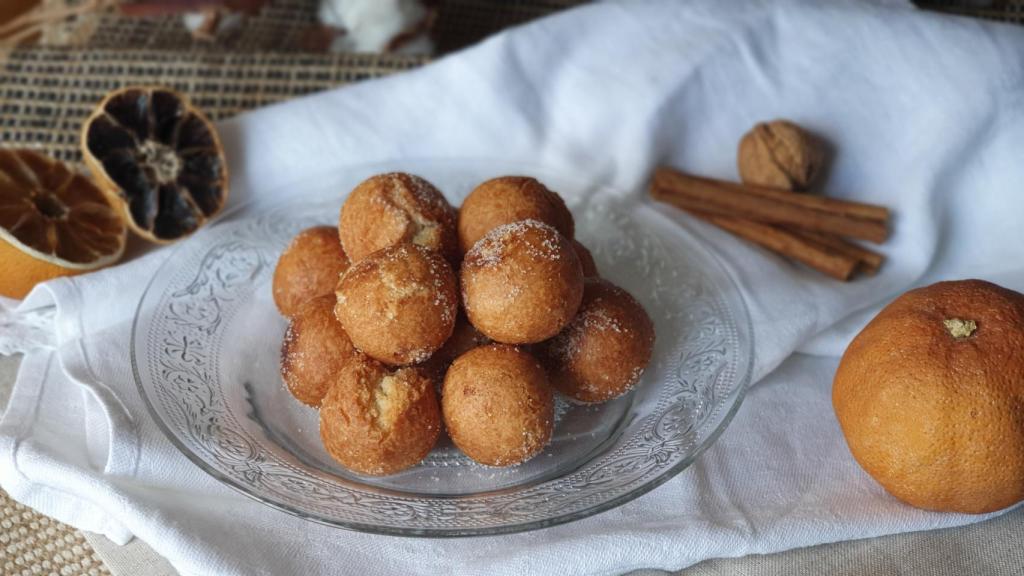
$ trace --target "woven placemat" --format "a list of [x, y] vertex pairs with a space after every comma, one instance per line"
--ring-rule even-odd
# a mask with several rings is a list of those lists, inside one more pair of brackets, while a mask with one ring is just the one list
[[0, 146], [33, 148], [74, 163], [80, 160], [78, 136], [81, 123], [101, 97], [111, 89], [130, 84], [158, 84], [171, 86], [189, 95], [197, 105], [216, 120], [245, 110], [351, 82], [379, 77], [419, 66], [428, 59], [417, 56], [344, 54], [220, 54], [197, 52], [94, 50], [84, 51], [71, 47], [36, 47], [15, 50], [0, 60]]
[[[256, 16], [248, 18], [241, 32], [213, 42], [193, 41], [178, 17], [124, 18], [111, 13], [95, 14], [56, 26], [44, 34], [45, 45], [21, 48], [0, 56], [0, 146], [33, 148], [74, 163], [80, 160], [77, 139], [81, 121], [108, 90], [129, 84], [150, 83], [169, 85], [189, 95], [197, 105], [215, 119], [304, 94], [413, 68], [429, 60], [422, 56], [362, 54], [323, 54], [302, 52], [301, 39], [315, 21], [316, 0], [273, 0]], [[435, 32], [440, 51], [451, 50], [477, 41], [505, 27], [518, 24], [583, 2], [579, 0], [442, 0]], [[71, 4], [77, 0], [46, 0]]]
[[[44, 46], [76, 46], [117, 50], [153, 49], [222, 52], [226, 51], [243, 52], [263, 51], [286, 52], [307, 52], [311, 50], [311, 31], [317, 27], [317, 8], [320, 0], [271, 0], [258, 14], [246, 17], [243, 26], [212, 41], [194, 39], [185, 28], [180, 17], [124, 18], [113, 12], [92, 14], [76, 18], [48, 28], [40, 40]], [[588, 0], [438, 0], [439, 8], [434, 34], [439, 52], [444, 53], [463, 48], [505, 28], [583, 3]], [[1024, 23], [1024, 0], [914, 0], [915, 4], [926, 9], [1008, 22]], [[45, 3], [56, 6], [73, 6], [83, 0], [40, 0]]]
[[42, 515], [10, 499], [6, 493], [0, 490], [0, 574], [7, 576], [25, 576], [45, 574], [101, 576], [110, 574], [100, 558], [77, 530]]
[[[317, 11], [320, 0], [271, 0], [257, 14], [246, 17], [242, 26], [213, 40], [195, 40], [185, 28], [179, 16], [140, 18], [125, 18], [113, 12], [90, 14], [48, 28], [39, 42], [45, 45], [78, 46], [118, 50], [156, 49], [219, 52], [227, 51], [238, 52], [264, 51], [285, 52], [308, 52], [312, 50], [311, 34], [317, 27]], [[438, 0], [438, 16], [433, 32], [440, 53], [456, 50], [476, 42], [500, 30], [585, 2], [585, 0]], [[82, 0], [41, 0], [49, 5], [65, 7], [77, 4]]]

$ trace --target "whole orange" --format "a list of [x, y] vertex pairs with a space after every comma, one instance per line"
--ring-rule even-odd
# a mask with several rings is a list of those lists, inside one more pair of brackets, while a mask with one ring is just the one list
[[978, 279], [939, 283], [906, 292], [882, 310], [849, 345], [841, 361], [833, 383], [833, 408], [851, 451], [857, 462], [891, 494], [910, 505], [929, 510], [980, 513], [995, 511], [1024, 500], [1024, 295]]

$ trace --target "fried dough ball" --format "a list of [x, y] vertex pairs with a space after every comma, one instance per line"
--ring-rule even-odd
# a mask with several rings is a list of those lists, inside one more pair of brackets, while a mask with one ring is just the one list
[[554, 419], [553, 393], [544, 370], [532, 355], [515, 347], [501, 344], [492, 344], [475, 348], [456, 359], [446, 374], [442, 394], [442, 411], [447, 430], [455, 445], [474, 461], [491, 466], [509, 466], [523, 462], [539, 453], [551, 439]]
[[340, 464], [355, 472], [370, 475], [388, 475], [416, 465], [429, 453], [439, 436], [441, 417], [433, 382], [416, 368], [404, 368], [392, 371], [370, 358], [365, 362], [349, 364], [340, 371], [323, 401], [320, 413], [320, 433], [325, 449]]
[[280, 370], [285, 385], [296, 399], [312, 407], [318, 407], [336, 375], [344, 366], [367, 360], [356, 351], [350, 339], [334, 315], [335, 297], [329, 293], [304, 302], [290, 320], [281, 348]]
[[495, 228], [502, 225], [529, 219], [540, 221], [552, 226], [568, 239], [572, 239], [574, 235], [574, 220], [562, 198], [534, 178], [515, 176], [506, 176], [489, 180], [476, 187], [463, 202], [458, 214], [458, 241], [463, 253], [468, 252], [474, 244]]
[[450, 262], [457, 262], [459, 255], [456, 227], [456, 212], [437, 188], [423, 178], [409, 174], [396, 172], [373, 176], [360, 184], [350, 193], [341, 210], [339, 221], [340, 239], [351, 260], [356, 262], [381, 249], [406, 242], [423, 246], [441, 253]]
[[627, 292], [602, 279], [588, 279], [585, 283], [583, 300], [576, 316], [570, 324], [554, 338], [536, 347], [538, 356], [546, 368], [555, 388], [567, 396], [584, 403], [600, 403], [622, 395], [636, 384], [650, 359], [655, 338], [653, 324], [642, 306]]
[[424, 362], [451, 337], [456, 318], [458, 302], [455, 277], [449, 265], [438, 253], [419, 245], [405, 243], [380, 250], [357, 262], [345, 273], [337, 287], [335, 313], [356, 347], [365, 354], [389, 365], [406, 365]]
[[338, 239], [338, 230], [331, 226], [317, 226], [302, 231], [296, 235], [280, 256], [273, 276], [272, 291], [275, 304], [282, 315], [288, 317], [293, 315], [304, 302], [314, 297], [333, 293], [341, 275], [349, 266], [349, 261]]
[[478, 331], [466, 318], [464, 314], [459, 312], [452, 335], [439, 350], [432, 355], [421, 367], [427, 374], [440, 383], [443, 379], [446, 372], [451, 363], [458, 357], [476, 347], [490, 343], [491, 340]]
[[572, 240], [572, 244], [573, 248], [581, 264], [583, 274], [584, 278], [597, 278], [599, 275], [594, 257], [588, 248], [576, 240]]
[[520, 344], [540, 342], [557, 334], [574, 316], [582, 298], [583, 280], [581, 265], [569, 241], [552, 227], [535, 220], [526, 220], [500, 226], [487, 234], [466, 254], [461, 270], [461, 287], [464, 306], [469, 320], [480, 332], [497, 342]]

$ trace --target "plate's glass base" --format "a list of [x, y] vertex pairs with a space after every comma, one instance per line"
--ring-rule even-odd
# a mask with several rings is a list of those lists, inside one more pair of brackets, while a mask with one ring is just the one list
[[[317, 182], [302, 201], [252, 207], [209, 228], [181, 246], [157, 274], [142, 299], [135, 325], [133, 359], [138, 384], [158, 423], [183, 453], [217, 478], [266, 503], [313, 520], [356, 529], [396, 534], [438, 536], [498, 533], [541, 527], [589, 515], [636, 497], [680, 471], [719, 434], [738, 405], [749, 378], [752, 344], [745, 308], [733, 283], [714, 257], [677, 222], [649, 206], [610, 191], [590, 188], [542, 169], [483, 162], [420, 162], [409, 165], [351, 169]], [[317, 412], [292, 399], [278, 373], [279, 346], [287, 322], [277, 314], [269, 285], [278, 255], [297, 231], [314, 224], [335, 224], [343, 195], [366, 176], [387, 169], [404, 169], [428, 177], [456, 204], [483, 179], [506, 173], [531, 173], [565, 196], [577, 220], [577, 237], [594, 253], [601, 275], [631, 292], [647, 309], [655, 323], [657, 339], [652, 361], [634, 392], [600, 406], [581, 406], [558, 399], [554, 440], [539, 456], [511, 468], [487, 468], [469, 461], [444, 437], [421, 465], [389, 477], [359, 477], [334, 463], [320, 443]]]

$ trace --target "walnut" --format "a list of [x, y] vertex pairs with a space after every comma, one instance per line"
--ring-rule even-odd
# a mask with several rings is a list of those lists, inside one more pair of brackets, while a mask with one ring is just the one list
[[798, 191], [808, 189], [821, 166], [823, 154], [819, 145], [808, 133], [794, 123], [784, 120], [776, 120], [768, 123], [759, 123], [746, 133], [739, 144], [738, 155], [738, 169], [742, 181], [747, 184]]

